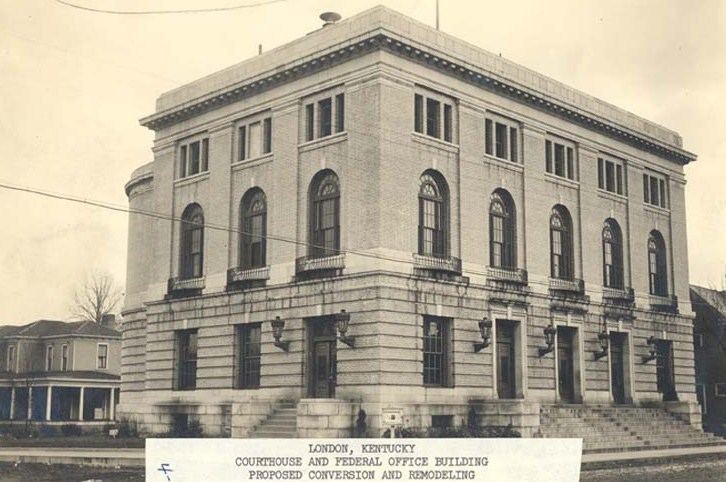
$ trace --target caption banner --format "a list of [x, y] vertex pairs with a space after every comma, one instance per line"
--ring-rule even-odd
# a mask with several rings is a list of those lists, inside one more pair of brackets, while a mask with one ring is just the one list
[[150, 482], [219, 481], [355, 481], [367, 480], [384, 481], [448, 480], [457, 481], [519, 481], [526, 480], [579, 482], [582, 439], [279, 439], [146, 439], [146, 480]]

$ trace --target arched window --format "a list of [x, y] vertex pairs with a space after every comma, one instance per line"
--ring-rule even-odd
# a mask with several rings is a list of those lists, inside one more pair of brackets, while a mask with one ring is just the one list
[[602, 233], [603, 253], [603, 286], [616, 289], [622, 289], [624, 285], [623, 280], [623, 267], [622, 234], [618, 224], [614, 219], [609, 219], [605, 221]]
[[572, 222], [568, 211], [564, 206], [558, 205], [552, 209], [550, 221], [551, 263], [551, 277], [560, 279], [573, 280], [573, 262]]
[[244, 269], [258, 268], [266, 266], [266, 197], [263, 191], [258, 188], [251, 189], [243, 196], [241, 204], [241, 222], [240, 267]]
[[512, 269], [516, 268], [516, 221], [514, 204], [512, 199], [508, 192], [502, 189], [498, 189], [492, 193], [489, 213], [490, 259], [490, 266], [499, 268]]
[[442, 258], [448, 256], [448, 190], [442, 176], [434, 171], [427, 171], [420, 177], [419, 206], [419, 254]]
[[180, 253], [180, 278], [185, 279], [197, 278], [203, 276], [204, 217], [202, 208], [197, 204], [190, 204], [184, 211], [182, 215]]
[[653, 230], [650, 234], [648, 241], [648, 253], [650, 294], [661, 296], [667, 296], [668, 289], [665, 243], [660, 232]]
[[340, 248], [340, 189], [337, 175], [328, 169], [318, 173], [311, 183], [310, 230], [310, 242], [309, 253], [311, 257], [316, 258], [330, 256], [337, 254]]

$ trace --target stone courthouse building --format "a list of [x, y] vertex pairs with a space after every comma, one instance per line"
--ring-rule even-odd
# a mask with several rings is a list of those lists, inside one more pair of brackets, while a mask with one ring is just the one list
[[378, 434], [387, 424], [384, 414], [400, 414], [409, 427], [459, 425], [473, 406], [482, 425], [513, 425], [529, 436], [558, 415], [584, 417], [585, 410], [617, 406], [626, 414], [640, 406], [661, 407], [660, 415], [700, 424], [694, 381], [692, 314], [689, 293], [684, 194], [684, 165], [695, 160], [677, 133], [381, 6], [345, 20], [334, 22], [295, 41], [161, 95], [154, 111], [140, 123], [155, 132], [153, 161], [135, 170], [126, 186], [130, 204], [128, 271], [124, 317], [120, 416], [136, 419], [143, 431], [161, 432], [197, 419], [207, 434], [240, 436], [257, 435], [343, 436], [349, 434], [362, 407], [369, 434]]

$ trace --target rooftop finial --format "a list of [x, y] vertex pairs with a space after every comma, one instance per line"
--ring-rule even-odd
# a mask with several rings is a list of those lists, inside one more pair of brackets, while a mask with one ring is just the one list
[[320, 15], [320, 19], [324, 21], [323, 27], [327, 27], [328, 26], [336, 23], [342, 18], [341, 15], [335, 12], [325, 12]]

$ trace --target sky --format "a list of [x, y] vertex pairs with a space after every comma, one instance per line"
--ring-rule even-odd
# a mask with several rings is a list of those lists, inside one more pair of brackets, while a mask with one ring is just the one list
[[[108, 15], [74, 9], [51, 0], [0, 0], [0, 184], [20, 185], [127, 207], [123, 187], [134, 168], [152, 160], [152, 132], [139, 125], [137, 120], [153, 112], [156, 98], [163, 92], [256, 55], [259, 43], [265, 51], [293, 40], [320, 27], [319, 13], [333, 9], [346, 18], [381, 3], [429, 24], [435, 23], [435, 0], [369, 1], [289, 0], [252, 8], [216, 13], [157, 15]], [[440, 27], [444, 31], [681, 133], [686, 149], [700, 156], [686, 168], [687, 186], [686, 196], [690, 277], [692, 283], [720, 288], [726, 274], [726, 135], [726, 2], [715, 0], [684, 1], [678, 0], [511, 0], [504, 2], [440, 0]], [[74, 291], [90, 272], [108, 272], [121, 287], [125, 281], [127, 214], [0, 188], [3, 223], [0, 229], [0, 324], [22, 324], [42, 318], [69, 319]], [[226, 7], [260, 0], [68, 0], [87, 7], [130, 10]]]

